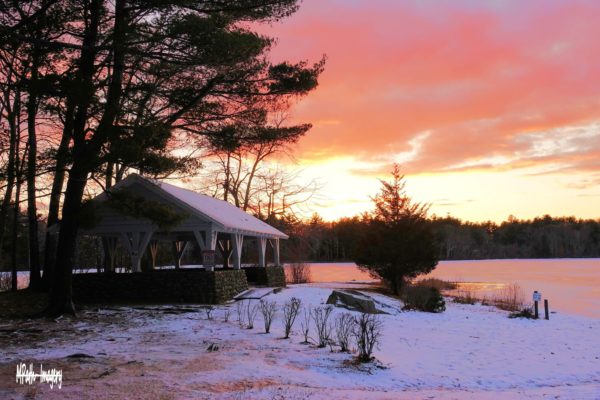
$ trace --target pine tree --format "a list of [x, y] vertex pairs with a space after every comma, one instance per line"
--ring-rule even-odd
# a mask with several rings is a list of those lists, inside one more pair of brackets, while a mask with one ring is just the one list
[[380, 193], [373, 198], [375, 210], [368, 220], [365, 229], [355, 248], [354, 260], [359, 267], [387, 283], [394, 293], [398, 294], [407, 280], [432, 271], [437, 264], [438, 252], [429, 222], [426, 218], [428, 206], [415, 202], [406, 194], [404, 177], [400, 172], [399, 166], [395, 164], [391, 182], [381, 180], [382, 186]]

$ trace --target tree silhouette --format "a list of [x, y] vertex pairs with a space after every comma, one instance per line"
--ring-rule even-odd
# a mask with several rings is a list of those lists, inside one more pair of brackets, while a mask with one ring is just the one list
[[438, 252], [430, 224], [426, 217], [428, 206], [412, 201], [405, 191], [405, 182], [398, 165], [394, 165], [391, 181], [381, 181], [382, 187], [378, 195], [373, 198], [375, 205], [375, 211], [365, 225], [364, 231], [357, 243], [355, 249], [354, 260], [360, 268], [369, 272], [372, 276], [382, 279], [391, 289], [395, 294], [399, 293], [406, 280], [431, 271], [436, 267], [438, 260]]
[[[35, 135], [30, 135], [29, 148], [36, 152], [47, 150], [47, 159], [56, 160], [50, 169], [54, 174], [48, 220], [55, 224], [61, 216], [57, 243], [48, 242], [56, 251], [47, 247], [44, 278], [51, 290], [51, 303], [47, 313], [53, 316], [74, 311], [71, 284], [82, 199], [91, 181], [107, 189], [130, 169], [152, 177], [168, 174], [198, 163], [194, 158], [181, 158], [173, 148], [178, 148], [176, 140], [188, 147], [200, 147], [208, 141], [216, 142], [230, 133], [234, 147], [276, 139], [291, 132], [305, 132], [310, 125], [274, 127], [269, 120], [270, 113], [315, 88], [325, 62], [272, 63], [267, 56], [275, 39], [253, 31], [257, 24], [276, 21], [291, 15], [298, 9], [300, 0], [74, 0], [54, 1], [31, 0], [23, 2], [9, 2], [0, 7], [0, 84], [14, 68], [6, 56], [19, 45], [19, 60], [28, 60], [23, 66], [24, 86], [20, 87], [32, 134], [41, 109], [55, 132], [53, 143], [61, 143], [57, 148], [36, 149]], [[36, 157], [32, 155], [29, 165], [29, 193], [35, 193]], [[0, 232], [3, 228], [9, 195], [0, 211]], [[30, 213], [33, 218], [35, 202], [30, 201]]]

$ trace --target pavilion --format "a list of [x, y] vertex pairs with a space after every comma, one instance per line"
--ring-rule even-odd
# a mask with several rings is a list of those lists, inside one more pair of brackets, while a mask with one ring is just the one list
[[148, 179], [136, 174], [132, 174], [111, 188], [109, 192], [123, 190], [147, 201], [159, 203], [165, 205], [182, 216], [181, 222], [162, 230], [155, 222], [148, 218], [128, 216], [112, 207], [109, 202], [110, 193], [103, 193], [93, 199], [97, 216], [97, 222], [93, 227], [80, 230], [81, 234], [102, 237], [104, 244], [104, 251], [109, 270], [114, 267], [116, 247], [119, 240], [130, 256], [132, 272], [141, 272], [141, 257], [148, 247], [154, 263], [158, 241], [170, 241], [172, 245], [175, 267], [179, 267], [183, 253], [189, 243], [195, 242], [204, 253], [204, 269], [211, 271], [214, 266], [214, 261], [210, 261], [218, 247], [226, 261], [232, 256], [233, 269], [240, 269], [242, 265], [242, 252], [244, 241], [250, 240], [256, 242], [258, 253], [258, 266], [267, 267], [266, 252], [268, 243], [273, 249], [273, 263], [278, 267], [280, 263], [279, 240], [289, 238], [284, 233], [227, 202], [161, 181]]

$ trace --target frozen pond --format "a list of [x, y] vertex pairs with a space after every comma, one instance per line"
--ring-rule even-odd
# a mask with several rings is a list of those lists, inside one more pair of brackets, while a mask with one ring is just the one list
[[[543, 298], [549, 299], [551, 309], [600, 318], [600, 259], [514, 259], [510, 260], [480, 260], [458, 261], [442, 261], [430, 276], [446, 280], [462, 282], [470, 290], [487, 294], [513, 283], [519, 284], [524, 291], [528, 301], [531, 297], [531, 293], [535, 290], [541, 291]], [[368, 274], [359, 270], [354, 263], [316, 263], [311, 265], [313, 282], [345, 282], [355, 280], [367, 280], [372, 279]]]

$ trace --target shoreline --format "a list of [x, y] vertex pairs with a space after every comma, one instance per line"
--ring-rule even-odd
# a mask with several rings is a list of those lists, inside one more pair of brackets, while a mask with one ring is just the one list
[[[316, 399], [332, 398], [363, 399], [433, 397], [438, 398], [537, 398], [550, 395], [585, 399], [600, 391], [600, 350], [597, 346], [600, 320], [561, 313], [549, 321], [510, 320], [507, 313], [488, 306], [455, 304], [447, 298], [447, 311], [440, 314], [399, 311], [399, 300], [371, 292], [366, 293], [396, 311], [389, 315], [382, 315], [384, 330], [381, 344], [375, 355], [383, 368], [372, 365], [349, 366], [352, 355], [301, 344], [300, 326], [297, 320], [291, 340], [282, 340], [281, 316], [274, 322], [272, 334], [263, 334], [260, 314], [252, 330], [240, 328], [235, 320], [235, 304], [215, 306], [213, 321], [208, 319], [201, 305], [190, 305], [88, 308], [83, 310], [80, 319], [65, 318], [57, 321], [17, 321], [0, 320], [0, 332], [6, 332], [13, 323], [20, 332], [0, 335], [0, 343], [5, 350], [0, 361], [0, 381], [8, 383], [0, 391], [0, 398], [21, 399], [32, 388], [14, 383], [15, 366], [19, 361], [44, 362], [44, 368], [63, 368], [63, 387], [59, 390], [38, 385], [34, 387], [39, 398], [74, 399], [85, 397], [103, 398], [118, 397], [164, 399], [204, 398], [225, 399], [259, 398]], [[268, 297], [281, 305], [292, 297], [299, 297], [306, 306], [318, 307], [325, 301], [332, 289], [305, 284], [295, 285]], [[229, 322], [222, 321], [227, 308], [231, 313]], [[348, 311], [336, 307], [334, 314]]]

